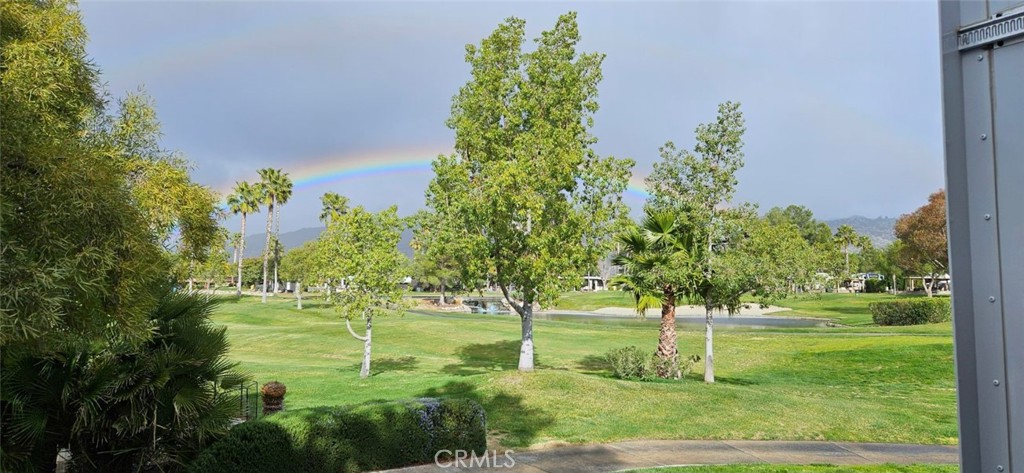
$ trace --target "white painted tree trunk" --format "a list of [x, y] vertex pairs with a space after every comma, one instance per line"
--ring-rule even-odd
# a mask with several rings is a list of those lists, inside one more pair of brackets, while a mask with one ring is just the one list
[[296, 295], [297, 301], [297, 309], [301, 310], [303, 308], [302, 305], [302, 298], [301, 294], [302, 290], [301, 281], [296, 281], [296, 285], [294, 290]]
[[271, 295], [275, 297], [280, 289], [280, 282], [278, 278], [278, 269], [280, 257], [279, 247], [280, 243], [279, 237], [280, 231], [280, 206], [275, 206], [275, 227], [274, 234], [276, 243], [274, 249], [274, 289]]
[[713, 318], [713, 311], [711, 307], [706, 307], [705, 345], [705, 368], [704, 379], [706, 383], [715, 383], [713, 349], [713, 327], [714, 323]]
[[372, 343], [372, 316], [367, 316], [366, 321], [366, 326], [363, 357], [360, 374], [360, 378], [366, 378], [370, 376], [370, 367]]
[[532, 308], [532, 303], [528, 303], [524, 300], [523, 313], [521, 317], [522, 325], [522, 338], [519, 362], [518, 367], [519, 370], [528, 372], [534, 370], [534, 352], [533, 331]]
[[355, 338], [364, 342], [364, 350], [360, 373], [360, 378], [367, 378], [370, 374], [370, 364], [372, 344], [372, 316], [367, 315], [366, 320], [366, 329], [365, 336], [361, 336], [355, 333], [351, 326], [350, 320], [346, 317], [346, 327], [351, 335]]
[[245, 243], [246, 214], [243, 212], [241, 222], [241, 234], [239, 256], [237, 263], [237, 269], [236, 294], [239, 298], [242, 294], [242, 277]]

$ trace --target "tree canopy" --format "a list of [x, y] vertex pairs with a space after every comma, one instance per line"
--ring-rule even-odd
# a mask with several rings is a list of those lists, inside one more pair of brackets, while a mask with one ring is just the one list
[[596, 140], [590, 132], [598, 105], [596, 99], [603, 55], [576, 51], [580, 38], [574, 13], [567, 13], [535, 40], [536, 50], [524, 53], [525, 21], [510, 17], [478, 45], [467, 45], [465, 57], [472, 76], [454, 97], [448, 126], [455, 131], [455, 154], [438, 157], [433, 164], [435, 176], [427, 191], [427, 206], [439, 215], [447, 216], [465, 240], [460, 256], [462, 281], [480, 281], [493, 267], [493, 279], [524, 322], [520, 369], [532, 370], [532, 305], [552, 303], [561, 290], [578, 285], [582, 272], [594, 267], [601, 249], [591, 243], [604, 236], [617, 215], [626, 211], [621, 199], [633, 161], [600, 156], [591, 148]]
[[[929, 195], [928, 203], [909, 214], [901, 216], [897, 221], [895, 228], [895, 234], [902, 243], [899, 257], [902, 262], [902, 266], [918, 273], [933, 276], [943, 273], [948, 269], [948, 245], [946, 219], [946, 197], [943, 189]], [[931, 295], [931, 284], [925, 284], [926, 294]]]

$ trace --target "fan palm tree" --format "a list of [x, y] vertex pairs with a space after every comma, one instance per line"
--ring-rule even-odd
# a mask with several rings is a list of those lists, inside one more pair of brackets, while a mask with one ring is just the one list
[[228, 206], [232, 213], [241, 215], [241, 224], [238, 255], [237, 262], [237, 269], [236, 294], [241, 297], [242, 291], [242, 262], [244, 258], [245, 242], [246, 220], [248, 214], [258, 212], [261, 201], [258, 187], [244, 181], [237, 183], [233, 193], [228, 196], [227, 201]]
[[214, 325], [209, 319], [217, 300], [192, 293], [176, 292], [167, 287], [149, 316], [153, 329], [152, 338], [139, 346], [112, 339], [103, 346], [67, 346], [65, 352], [46, 357], [22, 356], [6, 361], [1, 377], [4, 389], [0, 403], [3, 425], [1, 470], [6, 471], [54, 471], [57, 448], [66, 446], [71, 450], [75, 471], [165, 471], [187, 462], [204, 447], [229, 431], [232, 420], [240, 415], [238, 386], [247, 380], [226, 357], [228, 348], [225, 328]]
[[327, 192], [321, 197], [322, 207], [322, 211], [319, 218], [325, 225], [336, 219], [347, 211], [348, 205], [348, 199], [342, 195], [332, 192]]
[[293, 183], [287, 173], [279, 173], [276, 181], [274, 185], [277, 191], [275, 195], [276, 196], [275, 209], [275, 230], [274, 232], [277, 243], [274, 247], [274, 293], [276, 294], [279, 290], [279, 285], [278, 270], [280, 262], [282, 247], [279, 240], [280, 230], [280, 208], [290, 199], [293, 189]]
[[677, 379], [680, 375], [675, 316], [677, 298], [688, 297], [694, 293], [694, 277], [696, 265], [693, 257], [700, 247], [695, 244], [694, 234], [671, 213], [648, 210], [639, 226], [634, 227], [617, 236], [617, 242], [622, 249], [614, 258], [614, 263], [623, 269], [623, 273], [612, 278], [611, 286], [629, 292], [633, 296], [638, 316], [644, 317], [648, 309], [661, 306], [661, 319], [659, 341], [656, 355], [660, 361], [657, 370], [658, 377]]
[[[272, 225], [275, 214], [275, 208], [278, 202], [278, 198], [283, 186], [284, 181], [283, 172], [279, 169], [265, 168], [258, 170], [261, 180], [257, 185], [260, 190], [261, 202], [267, 205], [268, 213], [267, 212], [266, 235], [265, 246], [263, 254], [263, 269], [262, 302], [267, 303], [269, 257], [272, 250], [271, 242], [272, 232]], [[290, 194], [290, 180], [288, 180], [289, 188]]]
[[835, 234], [834, 239], [842, 246], [845, 259], [845, 276], [848, 277], [850, 273], [849, 254], [849, 248], [858, 242], [858, 235], [852, 227], [844, 224], [838, 227]]

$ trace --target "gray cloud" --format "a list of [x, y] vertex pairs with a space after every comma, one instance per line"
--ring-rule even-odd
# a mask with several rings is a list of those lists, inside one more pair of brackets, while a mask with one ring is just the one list
[[[666, 139], [689, 148], [696, 124], [713, 118], [718, 101], [742, 100], [748, 123], [746, 166], [741, 175], [739, 197], [767, 207], [793, 203], [806, 205], [822, 217], [897, 215], [914, 209], [942, 184], [942, 168], [936, 7], [930, 2], [883, 2], [487, 3], [211, 2], [97, 3], [81, 5], [91, 39], [89, 49], [115, 96], [144, 84], [157, 103], [167, 147], [181, 150], [197, 164], [195, 179], [220, 189], [254, 176], [257, 168], [271, 166], [293, 171], [330, 156], [339, 167], [346, 158], [403, 149], [442, 151], [451, 146], [452, 134], [444, 125], [452, 96], [468, 77], [463, 45], [478, 42], [504, 18], [513, 15], [526, 18], [530, 37], [551, 26], [559, 13], [578, 9], [583, 50], [606, 53], [596, 129], [599, 152], [637, 159], [637, 174], [646, 175]], [[397, 203], [404, 215], [420, 207], [429, 172], [409, 172], [349, 179], [324, 186], [298, 189], [281, 222], [284, 230], [316, 225], [321, 192], [338, 191], [373, 209]]]

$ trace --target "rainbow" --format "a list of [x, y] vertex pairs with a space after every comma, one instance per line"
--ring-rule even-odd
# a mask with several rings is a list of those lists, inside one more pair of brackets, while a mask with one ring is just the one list
[[[431, 164], [442, 151], [436, 150], [413, 149], [411, 150], [396, 150], [359, 154], [332, 155], [299, 161], [296, 167], [282, 167], [283, 171], [289, 174], [292, 179], [294, 192], [340, 183], [351, 180], [381, 176], [390, 176], [407, 173], [428, 174], [432, 172]], [[630, 178], [625, 195], [643, 201], [649, 197], [642, 178], [635, 175]], [[219, 190], [223, 196], [230, 193], [233, 184]]]

